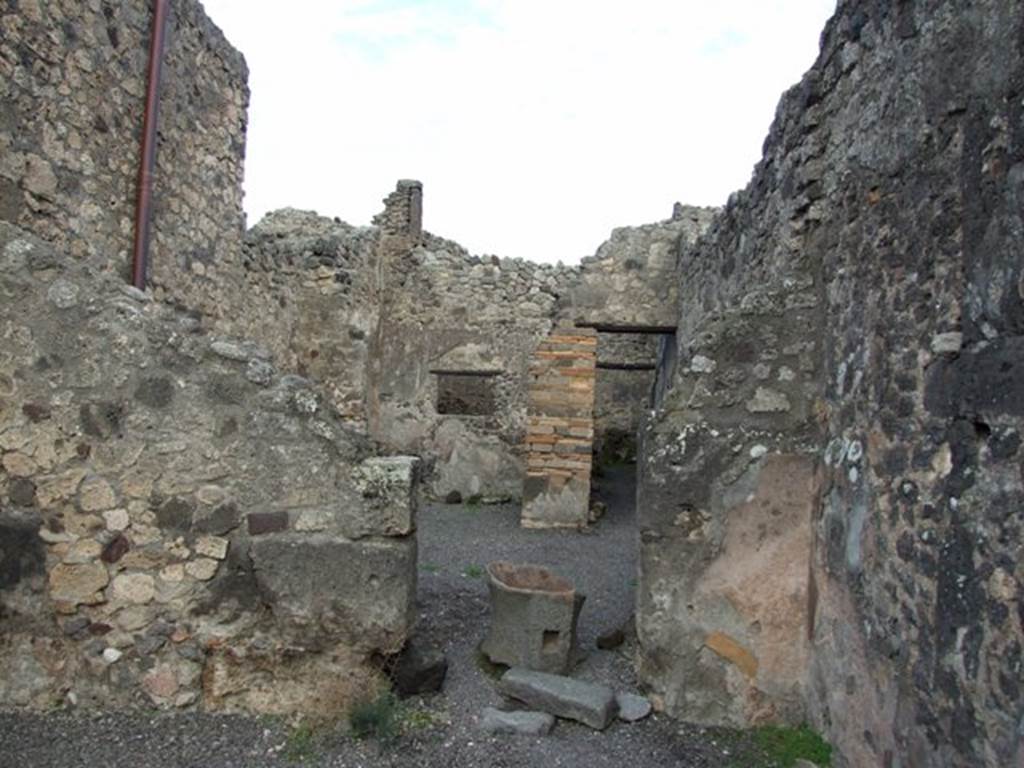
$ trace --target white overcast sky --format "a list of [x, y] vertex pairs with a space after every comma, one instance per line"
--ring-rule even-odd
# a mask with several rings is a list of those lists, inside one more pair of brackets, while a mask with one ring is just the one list
[[246, 164], [245, 201], [250, 226], [269, 210], [287, 206], [310, 209], [356, 224], [368, 224], [398, 178], [423, 180], [425, 228], [461, 243], [472, 252], [571, 263], [594, 252], [613, 227], [667, 219], [674, 201], [716, 206], [748, 181], [780, 96], [815, 60], [820, 31], [836, 6], [833, 0], [290, 0], [202, 0], [210, 16], [248, 59], [252, 94]]

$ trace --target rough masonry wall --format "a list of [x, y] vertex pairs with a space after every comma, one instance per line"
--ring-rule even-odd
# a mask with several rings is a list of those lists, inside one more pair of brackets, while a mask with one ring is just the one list
[[578, 325], [616, 327], [674, 327], [678, 321], [677, 302], [678, 293], [675, 278], [680, 245], [691, 243], [705, 231], [717, 209], [677, 205], [672, 219], [651, 224], [614, 229], [609, 240], [600, 246], [594, 256], [582, 259], [579, 276], [559, 306], [561, 319]]
[[[168, 24], [160, 114], [149, 283], [155, 297], [198, 313], [205, 328], [226, 335], [259, 339], [283, 370], [299, 371], [324, 383], [336, 408], [354, 424], [365, 422], [365, 364], [368, 338], [376, 322], [370, 294], [377, 232], [289, 210], [268, 217], [243, 240], [242, 181], [248, 95], [246, 64], [194, 0], [173, 0]], [[0, 218], [23, 227], [102, 268], [125, 275], [131, 248], [151, 16], [151, 2], [39, 2], [23, 0], [7, 4], [0, 47], [0, 96], [6, 107], [0, 115]]]
[[265, 712], [326, 712], [343, 709], [356, 698], [371, 696], [380, 682], [371, 657], [400, 651], [414, 620], [416, 460], [373, 457], [367, 440], [347, 428], [323, 392], [306, 378], [276, 373], [271, 353], [255, 343], [210, 335], [194, 313], [171, 308], [67, 256], [65, 252], [5, 223], [0, 225], [0, 705], [44, 708], [63, 703], [110, 708], [143, 705]]
[[[131, 249], [151, 17], [150, 2], [10, 0], [0, 12], [0, 136], [0, 219], [23, 227], [106, 269], [125, 274]], [[168, 32], [155, 189], [152, 258], [154, 276], [237, 257], [244, 228], [241, 191], [248, 96], [246, 64], [194, 0], [173, 0]]]
[[[456, 493], [464, 497], [521, 498], [524, 469], [523, 442], [526, 423], [527, 371], [531, 354], [553, 326], [556, 303], [577, 270], [559, 265], [538, 265], [520, 260], [470, 256], [459, 245], [427, 234], [422, 243], [400, 255], [389, 265], [382, 323], [379, 438], [394, 450], [422, 455], [433, 463], [428, 480], [434, 493], [441, 497]], [[488, 373], [496, 407], [490, 416], [437, 413], [439, 375]]]
[[376, 281], [380, 234], [376, 228], [354, 226], [310, 212], [285, 209], [268, 214], [246, 234], [243, 251], [242, 283], [223, 283], [201, 278], [215, 293], [214, 299], [201, 302], [213, 329], [233, 335], [261, 339], [283, 368], [313, 379], [328, 392], [334, 408], [355, 428], [366, 430], [366, 404], [371, 346], [379, 315]]
[[958, 3], [920, 0], [896, 5], [841, 2], [823, 37], [818, 63], [782, 100], [751, 185], [736, 196], [683, 264], [680, 280], [681, 324], [673, 384], [644, 435], [640, 509], [642, 546], [638, 617], [643, 675], [680, 715], [719, 723], [808, 715], [835, 743], [846, 766], [1017, 766], [1024, 758], [1022, 509], [1024, 500], [1020, 374], [1024, 329], [1024, 7], [1018, 2]]
[[[556, 324], [576, 316], [583, 324], [597, 315], [572, 303], [583, 281], [587, 296], [602, 308], [615, 299], [617, 267], [630, 271], [629, 286], [638, 291], [649, 283], [666, 283], [661, 270], [646, 267], [677, 252], [679, 241], [692, 239], [706, 221], [705, 209], [680, 208], [679, 219], [632, 230], [620, 229], [585, 269], [469, 255], [461, 246], [423, 231], [423, 188], [417, 181], [402, 180], [384, 201], [384, 209], [371, 227], [355, 227], [308, 212], [281, 210], [267, 216], [246, 235], [242, 267], [229, 275], [230, 263], [174, 276], [177, 288], [157, 282], [156, 293], [201, 311], [205, 325], [220, 333], [261, 339], [285, 368], [307, 373], [329, 389], [335, 406], [389, 450], [420, 455], [426, 460], [425, 479], [432, 496], [495, 499], [521, 498], [523, 488], [528, 370], [531, 354]], [[620, 369], [597, 381], [601, 402], [596, 438], [602, 447], [606, 430], [615, 445], [626, 445], [648, 400], [651, 372]], [[656, 336], [613, 334], [606, 337], [605, 349], [613, 363], [654, 363]], [[447, 386], [461, 379], [492, 406], [487, 412], [459, 413], [445, 406], [460, 399], [447, 397]]]

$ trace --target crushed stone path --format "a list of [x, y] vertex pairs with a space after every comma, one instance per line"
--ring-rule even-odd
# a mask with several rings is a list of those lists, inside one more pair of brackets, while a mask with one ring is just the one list
[[0, 713], [0, 767], [131, 766], [218, 768], [304, 765], [373, 768], [377, 766], [477, 767], [532, 766], [622, 766], [716, 768], [755, 764], [733, 762], [744, 738], [679, 723], [656, 713], [638, 723], [615, 722], [602, 732], [561, 720], [548, 736], [490, 735], [478, 727], [485, 708], [503, 706], [490, 670], [477, 651], [487, 629], [489, 610], [485, 565], [499, 559], [546, 565], [572, 581], [588, 597], [579, 620], [580, 643], [587, 656], [571, 674], [578, 679], [604, 683], [619, 691], [636, 692], [631, 642], [612, 652], [596, 649], [596, 636], [626, 624], [632, 614], [636, 558], [636, 534], [631, 467], [608, 471], [596, 490], [609, 509], [603, 519], [586, 532], [521, 530], [516, 505], [426, 505], [419, 516], [419, 635], [445, 649], [450, 665], [443, 693], [411, 699], [405, 704], [407, 721], [416, 724], [392, 742], [358, 741], [334, 728], [305, 732], [279, 719], [201, 714], [80, 714], [64, 710], [42, 715]]

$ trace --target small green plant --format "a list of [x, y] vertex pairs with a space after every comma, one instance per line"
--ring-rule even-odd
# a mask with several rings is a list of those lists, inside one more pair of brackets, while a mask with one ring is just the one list
[[426, 572], [431, 573], [437, 573], [441, 571], [441, 567], [437, 564], [431, 563], [428, 563], [421, 565], [421, 569]]
[[447, 723], [448, 719], [445, 713], [432, 709], [423, 708], [403, 707], [402, 716], [402, 732], [427, 730]]
[[481, 508], [483, 499], [481, 495], [477, 494], [469, 497], [465, 502], [466, 509], [471, 512], [479, 512]]
[[465, 577], [477, 579], [482, 577], [485, 572], [481, 566], [474, 564], [470, 564], [463, 569], [462, 574]]
[[821, 768], [828, 768], [831, 764], [832, 747], [807, 725], [802, 725], [796, 728], [776, 726], [764, 726], [755, 730], [755, 741], [768, 758], [781, 768], [792, 768], [799, 759], [809, 760]]
[[373, 738], [382, 743], [394, 741], [400, 733], [402, 720], [401, 711], [397, 698], [391, 691], [379, 695], [374, 699], [358, 703], [352, 708], [349, 718], [352, 734], [359, 739]]
[[501, 678], [509, 668], [507, 665], [499, 664], [491, 661], [479, 646], [474, 656], [478, 668], [491, 679], [497, 680]]
[[315, 753], [315, 735], [313, 727], [308, 723], [303, 722], [294, 727], [288, 734], [283, 751], [285, 759], [293, 763], [302, 763], [313, 757]]

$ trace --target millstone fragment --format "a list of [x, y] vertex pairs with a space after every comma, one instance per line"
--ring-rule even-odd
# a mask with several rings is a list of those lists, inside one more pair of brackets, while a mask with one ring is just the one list
[[599, 730], [606, 728], [615, 717], [617, 710], [615, 693], [605, 685], [575, 680], [571, 678], [518, 668], [511, 668], [499, 681], [498, 688], [501, 693], [533, 707], [562, 718], [574, 720]]
[[491, 622], [489, 632], [482, 645], [483, 652], [495, 663], [554, 673], [564, 673], [568, 671], [576, 649], [576, 628], [579, 615], [585, 598], [577, 593], [571, 582], [540, 566], [497, 561], [488, 566], [491, 607]]

